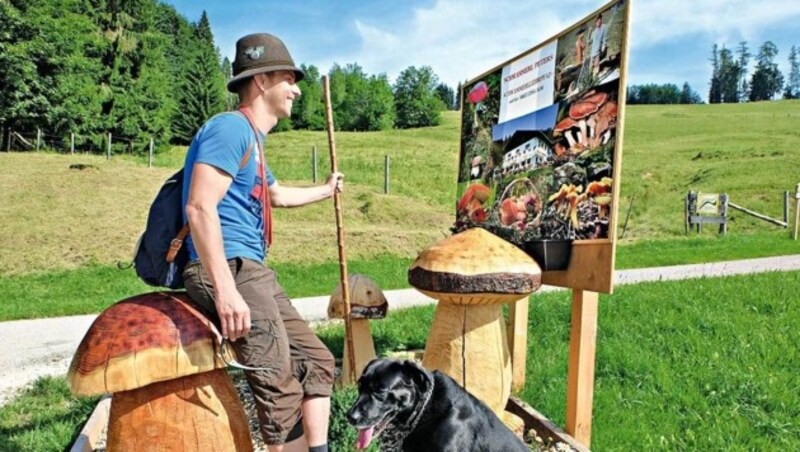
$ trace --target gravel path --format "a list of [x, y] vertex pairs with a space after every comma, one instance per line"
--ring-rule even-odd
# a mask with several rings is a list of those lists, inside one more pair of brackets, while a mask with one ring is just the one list
[[[4, 404], [18, 391], [39, 377], [47, 375], [65, 375], [72, 357], [81, 339], [96, 315], [84, 315], [55, 318], [0, 322], [0, 337], [5, 339], [0, 350], [0, 406]], [[616, 284], [625, 284], [637, 282], [723, 276], [771, 271], [800, 271], [800, 255], [785, 256], [695, 265], [687, 265], [617, 271]], [[319, 321], [327, 318], [328, 295], [294, 300], [294, 304], [302, 316], [309, 321]], [[432, 303], [434, 301], [411, 288], [384, 292], [392, 309]], [[546, 285], [542, 290], [557, 290]]]

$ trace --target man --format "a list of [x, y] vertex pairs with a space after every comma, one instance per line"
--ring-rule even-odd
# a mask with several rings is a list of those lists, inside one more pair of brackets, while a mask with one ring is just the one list
[[[262, 211], [263, 198], [268, 194], [269, 204], [276, 207], [295, 207], [326, 199], [342, 188], [342, 174], [332, 173], [324, 185], [305, 188], [281, 187], [266, 164], [263, 168], [261, 142], [281, 118], [290, 117], [293, 102], [301, 93], [296, 83], [304, 77], [281, 40], [269, 34], [252, 34], [237, 41], [232, 80], [228, 84], [228, 90], [239, 94], [241, 113], [223, 113], [207, 121], [196, 134], [186, 157], [184, 191], [185, 215], [191, 231], [187, 244], [191, 260], [183, 274], [189, 295], [220, 325], [223, 336], [229, 339], [243, 364], [259, 369], [245, 372], [254, 394], [262, 435], [270, 451], [327, 451], [327, 434], [334, 366], [333, 356], [301, 318], [276, 280], [275, 273], [263, 264], [268, 246], [269, 211]], [[269, 189], [262, 194], [264, 179]]]
[[597, 76], [599, 72], [600, 62], [607, 49], [607, 29], [603, 22], [602, 15], [598, 15], [595, 20], [595, 28], [592, 30], [590, 39], [591, 43], [591, 59], [593, 76]]

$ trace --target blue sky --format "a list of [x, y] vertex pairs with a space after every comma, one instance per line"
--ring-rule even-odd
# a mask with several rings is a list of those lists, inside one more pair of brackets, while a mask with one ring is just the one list
[[[265, 32], [276, 34], [284, 40], [297, 63], [314, 64], [324, 73], [334, 64], [359, 63], [368, 74], [386, 73], [392, 81], [407, 66], [431, 66], [440, 79], [454, 88], [459, 82], [473, 78], [524, 51], [541, 43], [600, 7], [607, 2], [580, 0], [424, 0], [389, 1], [353, 0], [335, 1], [313, 0], [306, 1], [240, 0], [235, 2], [174, 0], [161, 0], [172, 5], [190, 21], [196, 22], [204, 9], [208, 13], [215, 39], [221, 53], [233, 59], [235, 40], [248, 33]], [[800, 46], [800, 0], [633, 0], [629, 84], [672, 83], [680, 85], [686, 80], [705, 99], [711, 70], [708, 60], [714, 42], [733, 49], [744, 39], [754, 55], [765, 40], [772, 40], [779, 48], [777, 61], [785, 76], [788, 72], [787, 56], [792, 45]]]

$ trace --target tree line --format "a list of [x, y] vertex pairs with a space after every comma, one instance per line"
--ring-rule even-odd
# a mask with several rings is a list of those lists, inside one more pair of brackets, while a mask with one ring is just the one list
[[[153, 137], [161, 148], [170, 144], [188, 144], [201, 124], [216, 113], [236, 108], [237, 96], [226, 92], [225, 84], [232, 74], [230, 60], [222, 57], [215, 43], [208, 16], [204, 11], [197, 23], [190, 22], [173, 7], [153, 0], [0, 0], [0, 132], [7, 141], [11, 130], [28, 131], [42, 129], [51, 135], [67, 137], [74, 132], [76, 147], [86, 150], [102, 150], [107, 132], [141, 144], [140, 149]], [[336, 65], [329, 71], [334, 119], [338, 130], [377, 130], [431, 126], [440, 123], [440, 110], [456, 108], [455, 91], [440, 81], [429, 66], [408, 67], [392, 85], [385, 74], [368, 75], [357, 64]], [[297, 129], [322, 130], [325, 124], [319, 69], [312, 65], [301, 65], [308, 76], [299, 84], [303, 94], [294, 105], [292, 120], [282, 121], [278, 130]]]
[[[712, 66], [712, 74], [709, 84], [708, 103], [732, 103], [771, 100], [779, 98], [788, 99], [800, 99], [800, 47], [792, 46], [788, 53], [789, 71], [787, 78], [782, 74], [776, 62], [778, 48], [773, 42], [767, 41], [758, 48], [752, 73], [749, 72], [752, 55], [746, 41], [741, 41], [734, 51], [714, 43], [709, 61]], [[700, 95], [693, 90], [687, 82], [680, 88], [673, 84], [650, 84], [629, 86], [627, 93], [627, 102], [631, 104], [684, 104], [703, 103]]]

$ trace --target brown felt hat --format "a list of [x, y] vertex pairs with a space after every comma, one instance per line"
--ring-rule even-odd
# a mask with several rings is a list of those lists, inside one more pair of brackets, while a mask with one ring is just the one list
[[236, 93], [241, 82], [257, 74], [282, 70], [294, 71], [297, 82], [303, 79], [305, 74], [295, 64], [288, 50], [282, 41], [274, 35], [263, 33], [258, 33], [245, 36], [238, 40], [236, 44], [236, 55], [232, 66], [233, 72], [233, 77], [227, 84], [228, 91]]

